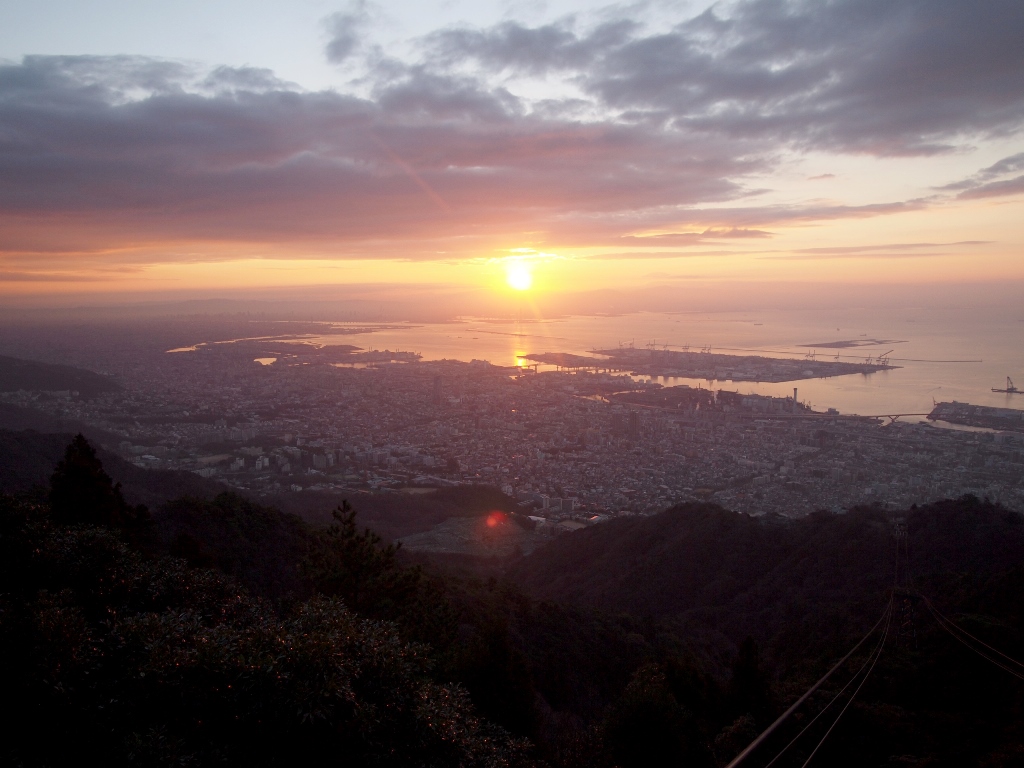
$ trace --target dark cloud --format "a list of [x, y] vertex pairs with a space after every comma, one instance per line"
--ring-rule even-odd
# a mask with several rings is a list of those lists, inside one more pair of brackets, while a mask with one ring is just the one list
[[940, 248], [989, 245], [993, 241], [973, 241], [960, 241], [949, 243], [931, 243], [927, 242], [913, 243], [897, 243], [845, 246], [823, 247], [800, 249], [799, 253], [823, 255], [854, 255], [875, 252], [915, 251]]
[[1018, 172], [1024, 170], [1024, 153], [1020, 153], [1003, 159], [984, 169], [980, 173], [981, 178], [992, 178], [1009, 173]]
[[[800, 249], [784, 255], [768, 255], [760, 257], [765, 259], [792, 260], [872, 259], [901, 259], [942, 256], [957, 252], [966, 247], [989, 245], [993, 241], [960, 241], [949, 243], [897, 243], [810, 248]], [[952, 248], [956, 251], [940, 250], [944, 248]]]
[[940, 187], [940, 189], [960, 192], [957, 196], [962, 199], [975, 199], [1019, 194], [1024, 192], [1024, 175], [1006, 179], [1001, 177], [1024, 170], [1024, 152], [1005, 158], [981, 170], [969, 178]]
[[[137, 57], [27, 57], [19, 64], [0, 65], [0, 251], [8, 262], [41, 253], [90, 254], [164, 253], [166, 258], [187, 258], [233, 244], [339, 257], [455, 258], [493, 248], [580, 246], [665, 250], [715, 239], [769, 237], [774, 226], [896, 214], [934, 204], [924, 199], [853, 206], [828, 203], [757, 205], [758, 180], [779, 167], [784, 150], [803, 149], [899, 154], [937, 152], [971, 136], [1004, 134], [1020, 129], [1024, 118], [1024, 46], [1019, 45], [1024, 3], [998, 0], [969, 4], [956, 0], [746, 0], [714, 8], [657, 33], [622, 18], [586, 30], [574, 19], [535, 28], [510, 21], [485, 30], [444, 30], [422, 39], [422, 61], [391, 58], [363, 39], [374, 10], [361, 1], [329, 19], [328, 57], [349, 67], [367, 65], [359, 96], [332, 91], [306, 92], [257, 67], [201, 69], [188, 64]], [[1022, 156], [1013, 156], [979, 172], [954, 190], [966, 197], [1020, 192]], [[517, 88], [519, 76], [558, 79], [572, 94], [532, 100]], [[174, 257], [164, 243], [198, 243]]]
[[642, 244], [650, 246], [663, 246], [667, 245], [682, 246], [698, 244], [710, 239], [735, 239], [770, 238], [773, 233], [762, 230], [727, 226], [716, 228], [707, 228], [702, 231], [681, 233], [675, 232], [663, 233], [641, 236], [630, 235], [624, 236], [619, 240], [635, 245]]
[[471, 57], [488, 69], [568, 75], [605, 108], [617, 110], [633, 119], [657, 121], [679, 130], [700, 131], [741, 138], [788, 142], [797, 147], [870, 153], [879, 155], [926, 154], [947, 150], [967, 133], [995, 135], [1018, 131], [1024, 120], [1024, 4], [1016, 0], [987, 0], [977, 3], [948, 0], [745, 0], [717, 6], [666, 31], [651, 34], [628, 22], [604, 25], [590, 32], [575, 32], [572, 23], [531, 28], [509, 22], [487, 30], [454, 30], [433, 35], [426, 41], [437, 62], [458, 62]]
[[88, 101], [101, 100], [108, 103], [119, 103], [140, 95], [179, 93], [185, 83], [189, 82], [198, 74], [194, 68], [182, 63], [137, 56], [26, 56], [21, 65], [0, 63], [0, 105], [21, 103], [70, 111]]
[[218, 70], [206, 75], [181, 66], [131, 59], [35, 57], [0, 69], [0, 248], [8, 253], [54, 250], [54, 240], [77, 252], [171, 239], [312, 243], [344, 256], [344, 244], [375, 241], [389, 257], [415, 239], [418, 249], [433, 238], [551, 236], [569, 241], [621, 236], [622, 232], [671, 220], [680, 207], [733, 199], [748, 194], [738, 179], [769, 168], [761, 158], [735, 157], [732, 145], [611, 122], [582, 123], [527, 115], [511, 93], [479, 87], [473, 80], [410, 67], [399, 77], [377, 85], [370, 100], [329, 92], [303, 93], [258, 70]]
[[905, 201], [861, 205], [795, 204], [785, 204], [758, 206], [743, 206], [735, 205], [717, 208], [688, 208], [675, 213], [675, 224], [679, 226], [711, 224], [711, 229], [735, 230], [757, 229], [766, 226], [855, 219], [864, 219], [921, 210], [929, 205], [923, 200]]
[[96, 282], [108, 279], [105, 275], [93, 274], [85, 275], [78, 273], [38, 272], [4, 271], [0, 270], [0, 283], [24, 282], [31, 283], [51, 283], [55, 282], [66, 283]]
[[376, 90], [376, 100], [382, 110], [392, 116], [432, 123], [440, 121], [461, 121], [472, 123], [508, 122], [523, 111], [518, 99], [504, 88], [483, 89], [477, 81], [471, 78], [434, 74], [421, 67], [407, 69], [402, 78], [390, 82]]
[[278, 79], [271, 70], [263, 68], [247, 67], [233, 67], [221, 66], [216, 68], [203, 79], [201, 84], [203, 88], [215, 92], [232, 91], [255, 92], [262, 92], [287, 89], [296, 89], [296, 85]]
[[338, 12], [330, 16], [326, 21], [330, 36], [330, 40], [326, 47], [326, 53], [328, 60], [334, 63], [342, 63], [356, 53], [361, 44], [364, 31], [370, 20], [370, 14], [365, 0], [353, 0], [347, 10]]
[[639, 251], [596, 254], [588, 256], [587, 260], [610, 260], [614, 261], [625, 260], [650, 260], [673, 259], [715, 256], [715, 257], [737, 255], [733, 252], [717, 250], [719, 251]]
[[1020, 194], [1024, 193], [1024, 175], [1011, 179], [983, 184], [961, 192], [958, 197], [962, 199], [977, 199]]
[[631, 41], [639, 25], [629, 20], [622, 20], [606, 23], [584, 36], [576, 35], [569, 21], [532, 28], [513, 21], [504, 22], [490, 29], [481, 30], [465, 29], [440, 30], [422, 40], [431, 60], [437, 64], [457, 65], [472, 58], [491, 71], [514, 71], [532, 74], [545, 74], [553, 70], [581, 70], [589, 66], [609, 50], [617, 48]]
[[917, 252], [897, 251], [891, 252], [879, 251], [877, 252], [868, 252], [820, 254], [801, 252], [777, 256], [764, 256], [758, 257], [765, 260], [788, 261], [855, 260], [894, 260], [922, 258], [949, 255], [949, 252], [931, 252], [921, 251]]

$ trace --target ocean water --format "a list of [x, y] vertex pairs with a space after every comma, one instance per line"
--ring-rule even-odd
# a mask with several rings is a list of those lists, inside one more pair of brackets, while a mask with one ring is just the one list
[[[790, 396], [795, 385], [800, 400], [819, 410], [836, 407], [840, 412], [867, 415], [929, 413], [935, 401], [957, 401], [1003, 407], [1024, 408], [1024, 395], [997, 394], [990, 390], [1003, 387], [1009, 375], [1024, 389], [1024, 322], [1018, 317], [939, 309], [863, 310], [839, 310], [696, 313], [638, 313], [614, 316], [571, 316], [561, 318], [499, 321], [467, 317], [444, 324], [405, 324], [358, 334], [325, 335], [304, 340], [319, 344], [354, 344], [366, 349], [419, 352], [425, 359], [487, 360], [500, 365], [525, 365], [524, 355], [546, 352], [588, 353], [592, 350], [625, 345], [699, 349], [709, 346], [713, 352], [793, 358], [814, 354], [819, 358], [858, 362], [887, 352], [895, 370], [778, 384], [666, 378], [655, 379], [665, 385], [685, 384], [759, 394]], [[851, 340], [864, 346], [837, 349], [815, 345]]]

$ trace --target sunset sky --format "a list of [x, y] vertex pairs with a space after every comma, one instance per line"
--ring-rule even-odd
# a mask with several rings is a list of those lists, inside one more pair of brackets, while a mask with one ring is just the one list
[[324, 0], [177, 0], [0, 0], [0, 294], [5, 300], [43, 302], [209, 296], [350, 284], [506, 294], [632, 289], [707, 281], [846, 283], [1024, 281], [1024, 4], [1018, 0], [844, 0], [630, 3], [447, 1], [341, 3]]

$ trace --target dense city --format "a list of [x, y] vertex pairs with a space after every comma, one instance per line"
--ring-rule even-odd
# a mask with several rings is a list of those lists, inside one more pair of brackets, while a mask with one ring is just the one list
[[615, 373], [545, 371], [497, 366], [484, 361], [421, 361], [407, 356], [395, 362], [321, 363], [241, 357], [228, 343], [145, 357], [117, 377], [124, 388], [88, 398], [74, 392], [15, 391], [0, 395], [7, 404], [33, 407], [57, 418], [91, 425], [110, 436], [108, 446], [141, 467], [188, 470], [255, 494], [319, 490], [351, 495], [466, 484], [490, 484], [513, 496], [542, 529], [568, 530], [615, 516], [653, 513], [680, 501], [708, 499], [741, 513], [801, 516], [818, 509], [840, 511], [858, 504], [880, 504], [892, 508], [970, 493], [1024, 509], [1024, 432], [950, 429], [923, 422], [890, 421], [811, 411], [796, 399], [741, 395], [719, 387], [667, 387]]

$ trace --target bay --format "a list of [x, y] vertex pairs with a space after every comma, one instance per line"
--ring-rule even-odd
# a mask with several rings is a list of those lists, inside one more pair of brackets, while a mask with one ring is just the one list
[[[355, 344], [367, 349], [417, 352], [425, 359], [485, 360], [503, 366], [529, 365], [526, 354], [549, 352], [587, 354], [596, 349], [627, 345], [697, 351], [708, 346], [712, 352], [798, 359], [813, 353], [817, 358], [861, 362], [888, 352], [890, 363], [901, 367], [893, 370], [784, 383], [731, 382], [659, 377], [654, 380], [666, 386], [682, 384], [777, 396], [790, 396], [796, 386], [799, 399], [819, 410], [830, 408], [865, 415], [928, 413], [936, 401], [957, 401], [1001, 407], [1024, 408], [1024, 395], [995, 394], [991, 389], [1005, 387], [1006, 376], [1015, 376], [1024, 387], [1024, 323], [1019, 318], [931, 308], [883, 310], [861, 310], [662, 313], [647, 312], [610, 316], [594, 315], [500, 320], [464, 317], [450, 323], [391, 323], [388, 327], [355, 334], [324, 335], [302, 340], [320, 345]], [[837, 342], [851, 342], [858, 346], [834, 347]], [[921, 420], [923, 416], [904, 416], [909, 420]], [[339, 331], [354, 330], [337, 323]]]

